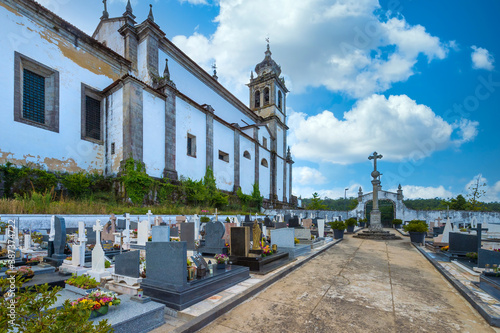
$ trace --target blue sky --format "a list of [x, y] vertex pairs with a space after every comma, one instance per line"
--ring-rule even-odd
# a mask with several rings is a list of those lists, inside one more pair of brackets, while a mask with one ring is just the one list
[[[493, 0], [475, 2], [462, 0], [420, 1], [329, 0], [291, 1], [287, 0], [157, 0], [152, 2], [156, 21], [171, 40], [209, 72], [212, 63], [217, 62], [219, 81], [248, 105], [248, 83], [250, 72], [264, 57], [266, 36], [270, 38], [273, 57], [281, 66], [290, 92], [287, 98], [289, 141], [294, 159], [294, 193], [309, 198], [313, 192], [332, 198], [343, 197], [345, 187], [349, 196], [355, 196], [359, 187], [369, 193], [372, 165], [367, 158], [374, 150], [385, 156], [379, 163], [383, 190], [394, 190], [401, 183], [406, 198], [445, 198], [467, 193], [467, 187], [478, 175], [488, 186], [484, 201], [498, 201], [500, 196], [500, 154], [498, 129], [500, 105], [500, 46], [498, 42], [500, 2]], [[102, 13], [102, 1], [40, 0], [47, 7], [91, 35]], [[149, 10], [149, 2], [134, 0], [132, 4], [138, 22], [143, 22]], [[111, 18], [124, 13], [126, 0], [107, 1]]]

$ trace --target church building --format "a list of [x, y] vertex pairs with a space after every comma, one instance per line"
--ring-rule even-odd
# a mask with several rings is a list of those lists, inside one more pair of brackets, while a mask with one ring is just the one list
[[248, 107], [218, 82], [216, 72], [209, 74], [173, 44], [155, 22], [152, 7], [147, 18], [139, 24], [129, 0], [122, 16], [110, 17], [104, 0], [104, 12], [92, 37], [32, 0], [0, 0], [0, 14], [3, 30], [1, 41], [0, 62], [3, 68], [0, 78], [2, 105], [0, 109], [0, 165], [9, 162], [19, 165], [36, 163], [51, 171], [74, 172], [97, 172], [109, 176], [118, 174], [122, 161], [131, 158], [143, 162], [150, 176], [176, 180], [182, 177], [200, 180], [208, 167], [212, 168], [219, 189], [230, 192], [240, 187], [244, 193], [250, 194], [254, 183], [258, 183], [262, 195], [271, 202], [292, 203], [292, 159], [287, 143], [286, 106], [287, 89], [279, 66], [273, 59], [268, 44], [264, 59], [257, 64], [248, 84], [250, 97]]

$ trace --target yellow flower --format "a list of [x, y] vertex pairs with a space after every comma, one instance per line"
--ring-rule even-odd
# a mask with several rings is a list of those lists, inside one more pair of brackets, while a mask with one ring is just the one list
[[108, 305], [111, 306], [112, 306], [112, 302], [109, 302]]

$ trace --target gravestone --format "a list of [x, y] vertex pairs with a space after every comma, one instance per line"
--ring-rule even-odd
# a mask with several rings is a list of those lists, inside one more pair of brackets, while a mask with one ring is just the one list
[[170, 242], [170, 227], [166, 226], [156, 226], [152, 227], [152, 242]]
[[275, 229], [287, 228], [287, 223], [285, 222], [277, 222], [275, 225]]
[[208, 265], [205, 259], [199, 254], [193, 254], [195, 255], [191, 256], [192, 261], [194, 262], [197, 268], [201, 268], [200, 267], [208, 271], [209, 269]]
[[264, 226], [267, 227], [272, 227], [270, 228], [274, 227], [274, 224], [271, 219], [267, 216], [264, 219]]
[[130, 221], [130, 230], [134, 230], [138, 229], [139, 222], [135, 221]]
[[289, 219], [288, 224], [289, 227], [292, 228], [298, 228], [300, 227], [299, 222], [299, 218], [297, 216], [293, 216], [293, 217]]
[[295, 229], [295, 238], [297, 238], [300, 240], [311, 240], [311, 230], [307, 229]]
[[287, 225], [288, 224], [292, 216], [290, 215], [292, 214], [285, 214], [284, 217], [284, 221]]
[[224, 237], [223, 236], [225, 243], [230, 244], [230, 231], [232, 227], [237, 227], [237, 224], [235, 223], [224, 223], [225, 230]]
[[140, 251], [129, 251], [115, 256], [115, 274], [135, 278], [139, 278], [140, 274]]
[[179, 237], [179, 230], [177, 226], [175, 225], [171, 225], [170, 230], [170, 237]]
[[202, 253], [217, 254], [225, 253], [226, 249], [225, 242], [223, 238], [225, 230], [224, 226], [222, 222], [217, 221], [215, 222], [207, 222], [205, 226], [205, 232], [206, 230], [205, 239], [205, 246], [201, 247], [198, 251]]
[[244, 222], [247, 223], [251, 223], [252, 222], [250, 218], [250, 215], [245, 215], [245, 217]]
[[187, 257], [187, 246], [186, 242], [148, 242], [146, 245], [146, 258], [147, 276], [142, 283], [158, 287], [168, 288], [173, 286], [177, 286], [181, 287], [187, 285], [187, 271], [186, 267]]
[[230, 231], [231, 235], [230, 251], [232, 256], [244, 257], [248, 257], [249, 252], [250, 248], [250, 227], [232, 227]]
[[112, 214], [109, 221], [106, 223], [101, 234], [101, 241], [110, 241], [114, 242], [115, 241], [115, 237], [114, 233], [116, 232], [116, 215]]
[[302, 224], [305, 229], [309, 229], [311, 228], [313, 224], [313, 220], [311, 219], [303, 219], [302, 222]]
[[180, 227], [181, 228], [180, 235], [180, 240], [182, 241], [186, 241], [188, 250], [193, 251], [195, 250], [195, 240], [194, 236], [195, 230], [195, 224], [191, 222], [185, 222], [187, 223], [182, 223]]
[[271, 244], [276, 244], [278, 248], [278, 249], [283, 248], [293, 248], [295, 245], [294, 239], [295, 235], [295, 230], [290, 228], [287, 228], [283, 229], [279, 229], [271, 230]]
[[91, 228], [86, 228], [86, 231], [87, 243], [90, 245], [96, 244], [96, 232], [90, 227]]
[[100, 224], [100, 220], [96, 220], [96, 224], [94, 225], [93, 229], [96, 233], [96, 243], [92, 252], [92, 269], [87, 273], [92, 277], [96, 279], [99, 282], [101, 278], [111, 274], [105, 270], [105, 259], [104, 252], [101, 245], [100, 240], [100, 233], [104, 227]]
[[53, 228], [51, 228], [51, 235], [50, 233], [49, 238], [53, 236], [53, 241], [49, 241], [49, 251], [50, 257], [45, 257], [45, 261], [49, 263], [53, 266], [59, 267], [67, 256], [64, 251], [66, 244], [66, 227], [64, 218], [55, 216], [53, 216]]
[[320, 237], [324, 237], [325, 233], [324, 234], [325, 224], [325, 219], [317, 219], [318, 236]]
[[464, 234], [453, 232], [449, 234], [449, 248], [448, 252], [451, 254], [460, 255], [464, 255], [469, 252], [477, 252], [478, 246], [478, 240], [476, 235]]
[[148, 240], [149, 234], [149, 221], [143, 220], [145, 221], [140, 222], [138, 227], [137, 238], [137, 245], [144, 246]]

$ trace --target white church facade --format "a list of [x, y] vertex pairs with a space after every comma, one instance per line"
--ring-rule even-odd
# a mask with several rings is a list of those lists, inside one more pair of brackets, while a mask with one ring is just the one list
[[155, 22], [152, 11], [142, 23], [137, 23], [129, 1], [122, 16], [111, 18], [106, 9], [92, 37], [88, 35], [32, 0], [0, 0], [0, 15], [4, 32], [0, 38], [2, 47], [0, 58], [3, 69], [0, 78], [2, 103], [0, 115], [0, 164], [10, 162], [21, 166], [31, 162], [44, 166], [47, 170], [67, 172], [96, 171], [105, 175], [117, 175], [123, 161], [129, 158], [144, 162], [148, 175], [159, 178], [177, 179], [184, 177], [197, 180], [203, 177], [207, 167], [213, 169], [219, 189], [231, 192], [240, 187], [244, 193], [251, 194], [253, 184], [258, 183], [262, 195], [273, 202], [290, 203], [292, 196], [292, 157], [287, 147], [286, 100], [287, 91], [280, 68], [272, 58], [268, 45], [264, 60], [256, 66], [249, 83], [249, 106], [244, 104], [219, 83], [215, 74], [209, 74], [173, 44]]

